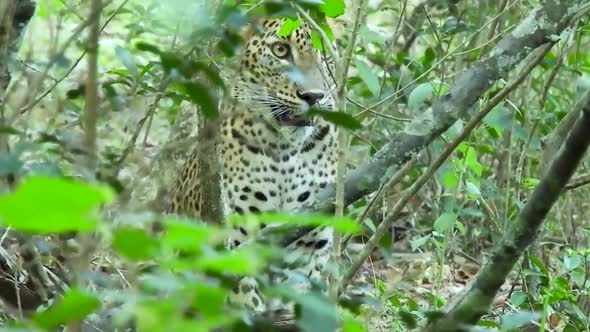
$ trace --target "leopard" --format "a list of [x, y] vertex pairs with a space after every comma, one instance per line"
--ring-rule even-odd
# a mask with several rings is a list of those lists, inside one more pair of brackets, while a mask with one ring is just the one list
[[[224, 215], [234, 214], [255, 214], [267, 212], [295, 212], [312, 205], [320, 191], [336, 181], [338, 154], [338, 127], [319, 116], [307, 116], [308, 111], [330, 112], [335, 110], [335, 97], [334, 62], [331, 56], [312, 43], [312, 28], [304, 21], [286, 36], [281, 32], [285, 18], [266, 18], [250, 24], [252, 32], [245, 38], [238, 60], [239, 69], [227, 85], [228, 97], [221, 107], [220, 113], [224, 116], [220, 125], [219, 162]], [[296, 264], [290, 277], [283, 278], [281, 282], [293, 282], [294, 276], [301, 274], [311, 281], [327, 282], [326, 269], [332, 251], [334, 229], [324, 226], [315, 229], [288, 245], [283, 258], [286, 265]], [[198, 169], [199, 164], [198, 151], [194, 150], [180, 171], [169, 193], [166, 213], [199, 217], [203, 198], [206, 193], [199, 183]], [[285, 304], [281, 301], [263, 298], [255, 278], [244, 277], [232, 291], [232, 301], [246, 306], [258, 313], [283, 310]], [[252, 229], [242, 226], [233, 228], [227, 239], [227, 248], [237, 248], [251, 240], [255, 233], [271, 224]], [[309, 291], [309, 284], [298, 285], [302, 291]]]

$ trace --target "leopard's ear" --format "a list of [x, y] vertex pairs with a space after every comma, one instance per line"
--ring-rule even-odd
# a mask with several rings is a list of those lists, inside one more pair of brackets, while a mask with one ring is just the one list
[[243, 25], [238, 33], [240, 37], [243, 41], [246, 41], [259, 31], [261, 30], [267, 20], [265, 18], [261, 17], [254, 17], [247, 23]]

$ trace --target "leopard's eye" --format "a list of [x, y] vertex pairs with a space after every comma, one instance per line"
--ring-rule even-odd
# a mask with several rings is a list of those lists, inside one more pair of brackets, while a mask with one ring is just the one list
[[277, 58], [282, 59], [288, 58], [290, 54], [290, 48], [288, 44], [281, 42], [275, 42], [277, 43], [272, 44], [271, 49], [272, 52]]

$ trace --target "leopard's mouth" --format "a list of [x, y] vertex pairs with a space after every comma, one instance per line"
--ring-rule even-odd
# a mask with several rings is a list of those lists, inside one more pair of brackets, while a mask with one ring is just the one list
[[281, 126], [287, 126], [300, 127], [313, 126], [314, 122], [312, 118], [307, 117], [303, 115], [295, 115], [293, 111], [288, 111], [290, 112], [285, 112], [274, 116]]

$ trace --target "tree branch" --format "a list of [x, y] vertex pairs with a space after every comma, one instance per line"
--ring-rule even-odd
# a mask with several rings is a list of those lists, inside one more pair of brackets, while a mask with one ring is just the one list
[[564, 188], [567, 190], [573, 190], [589, 184], [590, 184], [590, 174], [585, 174], [574, 179]]
[[533, 60], [529, 62], [515, 80], [509, 84], [491, 99], [465, 126], [461, 132], [446, 148], [443, 152], [432, 164], [412, 185], [397, 202], [381, 223], [367, 242], [363, 250], [353, 263], [342, 279], [339, 289], [344, 290], [367, 258], [369, 257], [387, 231], [399, 217], [402, 210], [406, 205], [418, 192], [444, 163], [457, 147], [466, 139], [485, 117], [490, 112], [525, 80], [533, 69], [542, 61], [546, 53], [548, 53], [554, 42], [543, 45], [535, 56]]

